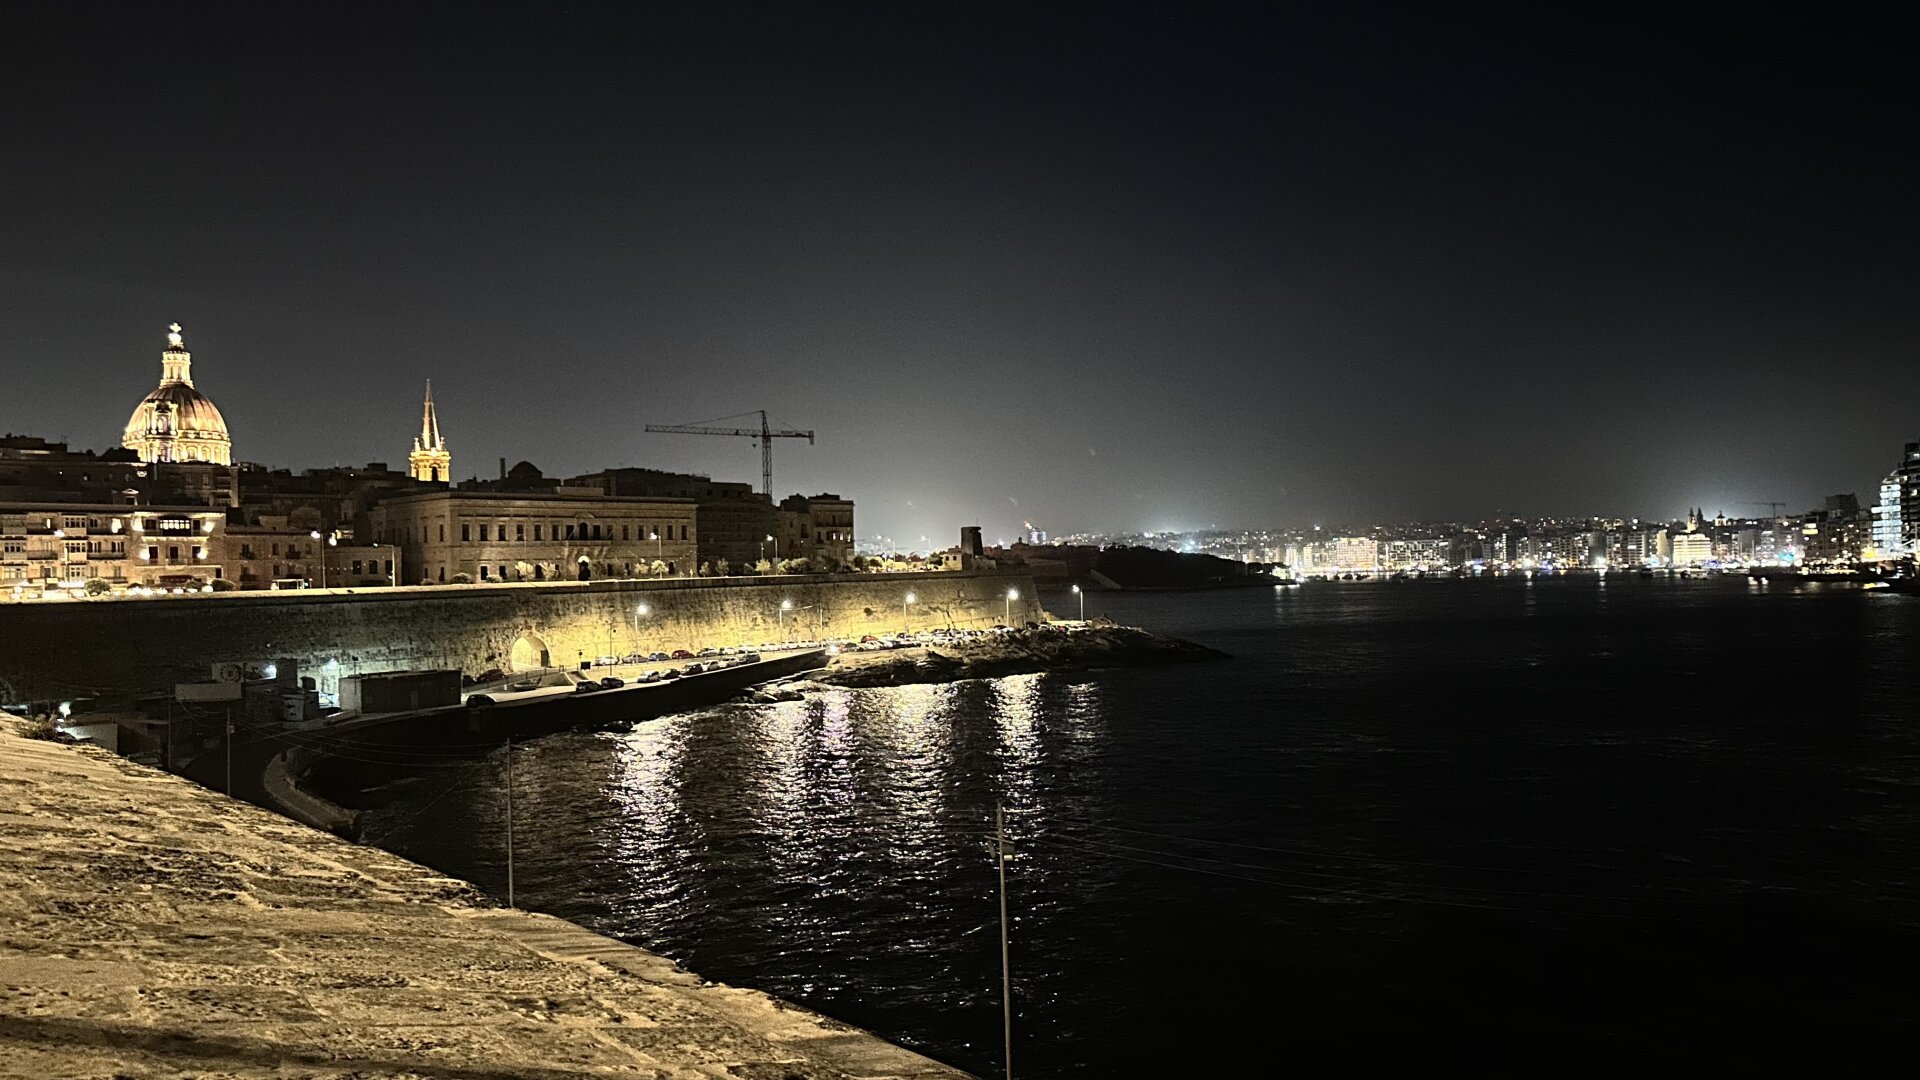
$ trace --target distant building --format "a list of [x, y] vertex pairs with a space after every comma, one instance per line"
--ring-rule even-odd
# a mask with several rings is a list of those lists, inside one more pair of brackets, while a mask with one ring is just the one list
[[692, 499], [653, 496], [639, 497], [606, 496], [597, 489], [551, 483], [539, 485], [539, 470], [521, 462], [502, 483], [393, 495], [383, 499], [370, 512], [374, 541], [400, 547], [404, 554], [400, 584], [453, 582], [464, 574], [471, 582], [581, 580], [669, 575], [690, 576], [697, 567], [696, 507]]
[[[731, 573], [747, 573], [759, 559], [771, 557], [769, 537], [778, 529], [776, 510], [771, 500], [746, 483], [715, 481], [705, 475], [676, 473], [624, 466], [572, 478], [569, 484], [596, 487], [606, 494], [618, 496], [664, 496], [694, 499], [697, 509], [698, 561], [718, 574], [723, 566]], [[781, 549], [784, 556], [789, 548], [783, 540]]]
[[959, 549], [960, 554], [965, 557], [979, 557], [984, 555], [985, 548], [983, 540], [981, 527], [977, 525], [961, 526]]
[[1703, 566], [1714, 559], [1713, 543], [1711, 537], [1706, 533], [1694, 531], [1675, 534], [1671, 536], [1670, 559], [1672, 565], [1680, 567]]
[[116, 591], [132, 586], [199, 589], [223, 577], [223, 565], [213, 556], [227, 520], [224, 511], [205, 507], [163, 507], [110, 504], [0, 504], [0, 588], [82, 589], [95, 580]]
[[450, 483], [452, 478], [450, 453], [441, 435], [429, 380], [426, 385], [420, 433], [415, 436], [409, 456], [409, 476], [416, 481], [434, 483]]
[[1875, 559], [1891, 561], [1920, 554], [1920, 443], [1909, 443], [1905, 445], [1903, 460], [1880, 484], [1878, 501], [1871, 511], [1873, 520], [1871, 545]]
[[851, 559], [854, 533], [853, 502], [838, 495], [824, 493], [814, 496], [793, 495], [780, 502], [777, 534], [782, 536], [781, 551], [783, 558], [804, 558], [829, 566], [846, 566]]

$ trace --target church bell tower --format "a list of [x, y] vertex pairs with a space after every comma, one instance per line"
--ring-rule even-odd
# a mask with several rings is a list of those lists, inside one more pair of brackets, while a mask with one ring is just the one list
[[429, 379], [427, 383], [423, 410], [421, 431], [414, 439], [413, 448], [409, 455], [409, 474], [415, 481], [450, 483], [451, 456], [440, 434]]

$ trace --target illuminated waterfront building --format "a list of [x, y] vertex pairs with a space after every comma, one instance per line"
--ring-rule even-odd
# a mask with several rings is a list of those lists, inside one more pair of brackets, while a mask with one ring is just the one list
[[400, 547], [405, 554], [399, 584], [519, 582], [692, 575], [697, 567], [696, 504], [692, 498], [606, 496], [600, 489], [545, 482], [536, 468], [524, 462], [510, 471], [503, 484], [386, 496], [369, 512], [374, 541]]
[[1671, 537], [1670, 558], [1672, 565], [1680, 567], [1703, 566], [1714, 558], [1713, 542], [1708, 534], [1696, 531], [1675, 534]]
[[174, 323], [167, 337], [168, 345], [162, 355], [163, 370], [160, 384], [139, 403], [125, 427], [122, 444], [135, 451], [143, 462], [185, 462], [230, 465], [232, 461], [231, 438], [223, 417], [213, 402], [195, 387], [191, 375], [191, 353], [184, 348], [180, 324]]
[[451, 482], [451, 458], [439, 428], [429, 379], [426, 385], [420, 433], [415, 436], [409, 458], [409, 474], [413, 480], [425, 482]]

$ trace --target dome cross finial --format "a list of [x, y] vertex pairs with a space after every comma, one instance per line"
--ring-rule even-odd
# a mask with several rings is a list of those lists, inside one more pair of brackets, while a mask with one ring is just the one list
[[179, 348], [183, 346], [182, 328], [179, 323], [175, 322], [170, 324], [168, 336], [169, 345], [174, 348]]

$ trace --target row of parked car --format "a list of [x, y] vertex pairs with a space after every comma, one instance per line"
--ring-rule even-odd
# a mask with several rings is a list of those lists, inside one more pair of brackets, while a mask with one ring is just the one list
[[[637, 684], [649, 684], [716, 671], [739, 665], [759, 662], [761, 658], [758, 653], [747, 651], [730, 651], [725, 655], [716, 655], [713, 659], [689, 663], [683, 667], [651, 670], [631, 681]], [[574, 693], [588, 693], [625, 687], [629, 681], [616, 676], [607, 676], [597, 680], [584, 678], [574, 684]], [[670, 656], [655, 654], [662, 659], [681, 659], [695, 655], [684, 650], [679, 650]], [[631, 662], [643, 662], [650, 657]]]

